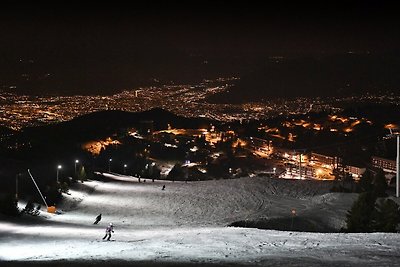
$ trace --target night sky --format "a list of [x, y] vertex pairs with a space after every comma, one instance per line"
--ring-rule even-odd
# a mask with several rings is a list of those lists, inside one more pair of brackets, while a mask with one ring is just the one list
[[[205, 1], [183, 4], [172, 1], [128, 4], [121, 2], [112, 1], [86, 4], [62, 2], [56, 5], [51, 2], [38, 5], [21, 3], [4, 5], [0, 12], [0, 84], [2, 88], [18, 93], [41, 94], [108, 94], [130, 88], [168, 82], [182, 83], [199, 81], [203, 79], [233, 75], [241, 77], [243, 81], [237, 89], [237, 95], [245, 87], [261, 88], [266, 97], [279, 88], [281, 81], [265, 81], [269, 74], [304, 86], [307, 95], [320, 94], [319, 88], [326, 78], [339, 92], [342, 83], [348, 83], [349, 77], [356, 76], [356, 80], [349, 82], [356, 87], [369, 88], [383, 88], [397, 92], [400, 82], [396, 76], [400, 60], [399, 20], [393, 5], [383, 1], [337, 1], [316, 3], [304, 1], [285, 2], [264, 5], [254, 2]], [[284, 85], [285, 97], [292, 93], [295, 84]], [[356, 82], [370, 76], [375, 72], [376, 78], [363, 83]], [[293, 76], [298, 68], [309, 70], [304, 72], [301, 77]], [[270, 62], [278, 56], [281, 64], [277, 67]], [[350, 59], [342, 57], [349, 54], [358, 56]], [[342, 69], [345, 63], [345, 72], [336, 73], [336, 69]], [[320, 68], [327, 73], [314, 73]], [[376, 73], [377, 65], [383, 73]], [[246, 80], [251, 80], [254, 84], [247, 84]], [[351, 75], [353, 69], [356, 73]]]

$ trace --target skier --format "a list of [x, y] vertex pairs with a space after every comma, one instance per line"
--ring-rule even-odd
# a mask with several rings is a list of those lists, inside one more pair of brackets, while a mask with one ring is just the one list
[[107, 225], [106, 232], [106, 233], [104, 237], [103, 236], [103, 241], [108, 235], [107, 241], [110, 241], [111, 236], [111, 232], [114, 233], [113, 226], [113, 225], [111, 222], [108, 227]]
[[96, 218], [93, 224], [99, 224], [97, 223], [101, 220], [102, 214], [99, 214]]
[[165, 185], [163, 185], [162, 190], [165, 190]]

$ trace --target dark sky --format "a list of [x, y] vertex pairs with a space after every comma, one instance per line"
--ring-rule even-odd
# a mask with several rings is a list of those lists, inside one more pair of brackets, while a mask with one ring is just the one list
[[395, 7], [384, 1], [323, 1], [319, 3], [304, 1], [282, 2], [263, 5], [254, 1], [193, 1], [185, 4], [175, 1], [137, 3], [133, 0], [131, 4], [115, 1], [94, 3], [62, 2], [43, 2], [39, 5], [30, 3], [4, 4], [0, 12], [0, 33], [2, 41], [0, 45], [0, 83], [4, 88], [17, 84], [16, 92], [25, 91], [32, 94], [49, 93], [106, 93], [150, 83], [154, 80], [184, 82], [233, 74], [240, 75], [257, 65], [259, 61], [274, 56], [284, 56], [289, 58], [327, 55], [344, 53], [348, 51], [365, 52], [376, 54], [396, 54], [400, 44], [398, 30], [399, 22]]

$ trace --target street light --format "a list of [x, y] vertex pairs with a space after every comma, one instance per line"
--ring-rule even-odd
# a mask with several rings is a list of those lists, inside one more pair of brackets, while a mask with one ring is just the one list
[[291, 231], [293, 228], [293, 222], [294, 218], [296, 215], [296, 210], [293, 208], [291, 211], [292, 216], [291, 227]]
[[400, 190], [399, 186], [400, 182], [400, 134], [397, 134], [397, 149], [396, 166], [396, 197], [399, 197], [400, 195]]
[[124, 164], [124, 174], [126, 174], [126, 172], [127, 164]]
[[108, 171], [110, 174], [110, 168], [112, 160], [112, 158], [109, 159], [108, 167]]
[[391, 134], [387, 135], [387, 138], [392, 138], [396, 137], [397, 141], [397, 145], [396, 149], [397, 153], [396, 160], [396, 197], [399, 198], [400, 196], [400, 133], [398, 132], [393, 132], [392, 129], [389, 129]]
[[273, 167], [273, 172], [275, 175], [276, 171], [276, 167]]
[[154, 163], [156, 162], [152, 162], [151, 164], [150, 173], [149, 174], [152, 179], [152, 182], [154, 182], [153, 169], [156, 164]]
[[18, 179], [21, 173], [17, 173], [19, 174], [16, 174], [16, 192], [15, 197], [18, 202]]
[[77, 158], [75, 161], [74, 167], [75, 173], [75, 177], [77, 173], [77, 171], [76, 167], [79, 162], [79, 161]]
[[63, 167], [60, 165], [58, 165], [57, 170], [57, 185], [59, 182], [59, 170]]

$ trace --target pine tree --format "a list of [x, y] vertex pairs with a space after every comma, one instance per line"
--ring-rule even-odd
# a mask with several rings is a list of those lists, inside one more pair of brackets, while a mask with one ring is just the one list
[[359, 182], [361, 189], [362, 192], [369, 192], [373, 190], [373, 186], [372, 183], [373, 179], [371, 171], [367, 169], [361, 177]]
[[376, 199], [375, 195], [371, 192], [365, 192], [360, 194], [358, 198], [353, 204], [351, 209], [346, 216], [347, 231], [352, 232], [370, 232], [373, 230], [372, 221], [372, 217], [375, 207], [375, 203]]
[[20, 213], [17, 203], [18, 203], [15, 197], [11, 194], [7, 194], [1, 199], [0, 200], [0, 213], [11, 216], [18, 216]]
[[374, 213], [374, 230], [380, 232], [396, 232], [397, 226], [400, 222], [400, 214], [399, 205], [390, 199], [383, 199], [378, 202], [377, 207]]
[[375, 175], [374, 184], [374, 190], [375, 194], [379, 197], [387, 197], [386, 190], [388, 186], [387, 183], [383, 170], [379, 170], [377, 174]]
[[50, 206], [54, 205], [60, 201], [62, 197], [62, 195], [59, 189], [59, 185], [52, 185], [48, 187], [45, 193], [45, 197], [47, 202], [49, 205]]
[[177, 179], [179, 179], [183, 177], [184, 175], [183, 169], [181, 164], [180, 163], [176, 163], [169, 173], [167, 177], [169, 179], [173, 181]]
[[34, 205], [32, 201], [30, 200], [29, 200], [26, 205], [24, 209], [21, 211], [28, 214], [31, 214], [32, 213], [34, 209]]
[[62, 182], [60, 185], [60, 191], [63, 193], [68, 193], [69, 191], [69, 186], [66, 182]]
[[87, 178], [86, 172], [84, 166], [81, 166], [81, 167], [78, 174], [78, 179], [81, 180], [82, 184]]

